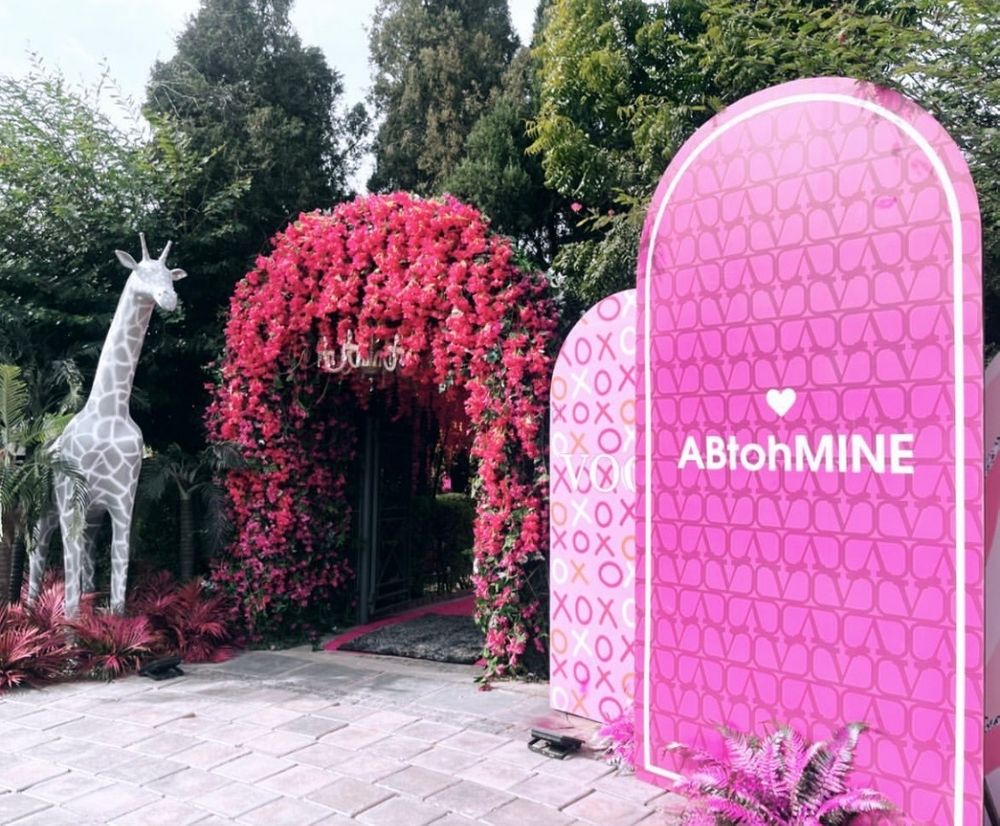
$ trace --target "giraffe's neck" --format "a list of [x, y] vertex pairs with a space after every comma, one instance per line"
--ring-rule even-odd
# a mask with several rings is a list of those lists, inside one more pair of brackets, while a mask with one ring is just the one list
[[129, 281], [124, 288], [101, 353], [87, 407], [106, 416], [128, 417], [131, 392], [136, 368], [153, 308], [152, 300], [137, 294]]

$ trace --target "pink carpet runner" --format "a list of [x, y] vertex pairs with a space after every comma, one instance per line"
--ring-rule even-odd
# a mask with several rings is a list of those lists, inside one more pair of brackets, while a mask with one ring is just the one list
[[466, 596], [457, 599], [425, 605], [406, 612], [352, 628], [335, 637], [325, 644], [324, 649], [332, 651], [362, 636], [378, 629], [412, 620], [426, 615], [433, 614], [456, 616], [473, 616], [475, 600], [473, 596]]

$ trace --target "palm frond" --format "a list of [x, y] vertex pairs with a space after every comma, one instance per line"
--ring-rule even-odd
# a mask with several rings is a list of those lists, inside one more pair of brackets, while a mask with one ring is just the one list
[[19, 367], [9, 364], [0, 364], [0, 424], [4, 444], [0, 445], [0, 449], [6, 449], [14, 440], [13, 435], [23, 422], [28, 402], [28, 387], [22, 376], [22, 372]]

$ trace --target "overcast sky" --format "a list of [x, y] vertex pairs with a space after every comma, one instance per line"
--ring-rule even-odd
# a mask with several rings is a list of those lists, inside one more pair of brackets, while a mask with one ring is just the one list
[[[49, 66], [58, 67], [69, 80], [91, 86], [100, 75], [104, 64], [121, 91], [140, 103], [144, 97], [144, 87], [154, 60], [168, 60], [175, 50], [175, 40], [199, 4], [199, 0], [0, 0], [0, 74], [19, 76], [28, 71], [32, 62], [28, 52], [34, 52]], [[345, 103], [352, 104], [364, 99], [369, 83], [367, 32], [377, 0], [296, 0], [291, 19], [305, 44], [321, 47], [330, 65], [342, 74], [345, 84]], [[509, 0], [512, 20], [523, 43], [529, 39], [537, 0]], [[104, 99], [103, 108], [119, 123], [125, 122], [109, 97]], [[367, 174], [363, 169], [354, 184], [360, 187]]]

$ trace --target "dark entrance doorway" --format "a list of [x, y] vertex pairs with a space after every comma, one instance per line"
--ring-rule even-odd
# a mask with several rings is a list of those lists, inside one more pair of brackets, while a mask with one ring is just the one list
[[424, 602], [443, 599], [471, 587], [474, 503], [469, 494], [470, 480], [469, 456], [463, 421], [455, 415], [463, 399], [452, 399], [452, 413], [442, 417], [443, 404], [436, 410], [427, 402], [408, 415], [392, 416], [385, 411], [392, 406], [373, 404], [359, 422], [359, 456], [353, 526], [357, 583], [357, 620], [361, 625]]
[[414, 495], [414, 443], [412, 423], [405, 419], [393, 422], [372, 411], [365, 420], [362, 450], [362, 474], [357, 526], [359, 541], [359, 621], [363, 623], [402, 609], [411, 601], [416, 549], [411, 525]]

